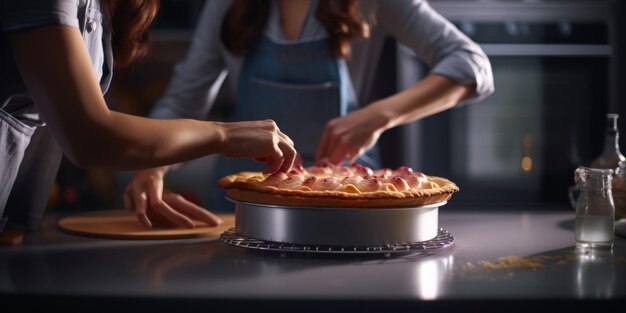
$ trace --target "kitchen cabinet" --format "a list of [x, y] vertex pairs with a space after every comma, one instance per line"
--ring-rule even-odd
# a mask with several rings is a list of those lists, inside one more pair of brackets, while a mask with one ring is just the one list
[[576, 309], [605, 307], [626, 300], [626, 238], [616, 237], [613, 252], [583, 254], [574, 249], [574, 211], [525, 209], [503, 207], [496, 210], [461, 210], [450, 204], [440, 209], [440, 225], [455, 236], [456, 242], [452, 248], [434, 253], [399, 255], [390, 257], [321, 255], [259, 251], [226, 245], [215, 238], [204, 238], [158, 241], [129, 241], [96, 239], [65, 234], [57, 228], [56, 222], [62, 214], [58, 212], [47, 216], [37, 232], [26, 234], [23, 245], [10, 247], [0, 247], [0, 303], [17, 302], [25, 306], [70, 305], [74, 308], [140, 308], [144, 310], [174, 309], [196, 307], [208, 310], [218, 307], [234, 311], [273, 309], [294, 312], [351, 310], [392, 312], [425, 310], [458, 311], [520, 311], [546, 304], [558, 303], [559, 307]]

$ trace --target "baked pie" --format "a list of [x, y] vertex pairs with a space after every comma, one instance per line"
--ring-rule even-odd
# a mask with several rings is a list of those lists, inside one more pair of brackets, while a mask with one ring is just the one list
[[356, 207], [361, 208], [400, 207], [417, 206], [437, 203], [449, 200], [454, 192], [460, 191], [458, 187], [451, 181], [445, 178], [433, 176], [429, 176], [405, 166], [393, 170], [388, 168], [373, 170], [368, 167], [358, 164], [343, 166], [322, 162], [306, 168], [296, 167], [288, 173], [278, 172], [270, 174], [266, 174], [259, 172], [241, 172], [223, 177], [218, 182], [219, 186], [225, 189], [228, 197], [237, 201], [267, 204], [294, 206], [325, 207]]

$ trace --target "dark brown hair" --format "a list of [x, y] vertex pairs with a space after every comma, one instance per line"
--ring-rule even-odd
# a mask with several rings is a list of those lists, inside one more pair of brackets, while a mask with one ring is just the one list
[[125, 66], [129, 64], [138, 57], [147, 54], [149, 37], [148, 33], [150, 25], [156, 16], [159, 6], [159, 0], [107, 0], [106, 5], [109, 15], [112, 28], [112, 45], [115, 63], [116, 66]]
[[[257, 42], [265, 27], [269, 16], [270, 4], [269, 0], [234, 0], [225, 16], [221, 31], [221, 39], [227, 49], [232, 53], [239, 56], [244, 56]], [[369, 34], [369, 25], [362, 20], [358, 6], [358, 0], [320, 0], [315, 16], [326, 29], [329, 35], [330, 48], [335, 56], [344, 58], [350, 56], [350, 40], [357, 38], [367, 38]]]

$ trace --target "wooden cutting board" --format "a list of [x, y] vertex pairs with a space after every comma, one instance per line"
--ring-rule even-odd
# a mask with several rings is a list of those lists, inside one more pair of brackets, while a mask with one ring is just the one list
[[148, 239], [170, 239], [204, 237], [217, 237], [226, 230], [234, 226], [235, 222], [234, 214], [217, 214], [223, 220], [223, 224], [215, 227], [208, 226], [207, 224], [194, 220], [195, 226], [193, 229], [178, 228], [147, 228], [140, 223], [133, 212], [126, 210], [106, 210], [104, 211], [94, 211], [66, 217], [59, 220], [58, 224], [61, 229], [69, 233], [94, 237], [120, 239], [131, 239], [135, 240]]

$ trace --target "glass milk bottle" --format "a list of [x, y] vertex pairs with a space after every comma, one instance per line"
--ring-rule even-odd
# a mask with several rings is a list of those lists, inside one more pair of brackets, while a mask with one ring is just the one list
[[576, 246], [580, 248], [599, 248], [612, 249], [614, 238], [614, 220], [615, 209], [611, 189], [613, 169], [596, 169], [579, 166], [575, 173], [576, 186], [580, 193], [576, 202], [576, 213], [575, 234]]

